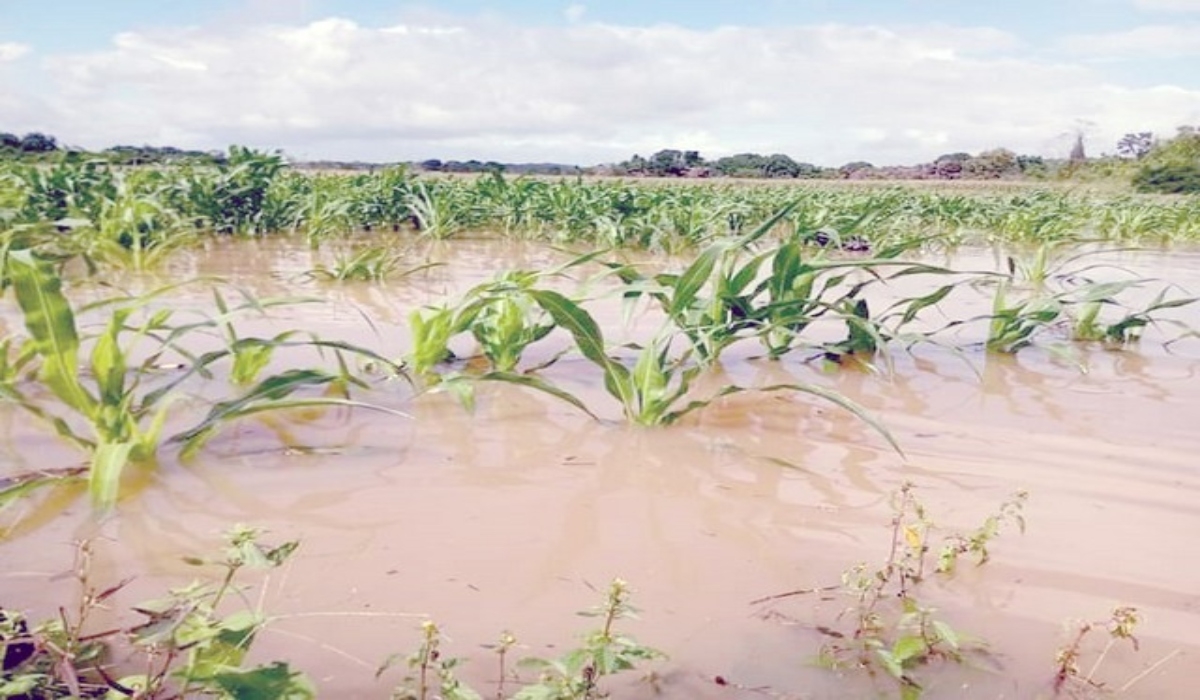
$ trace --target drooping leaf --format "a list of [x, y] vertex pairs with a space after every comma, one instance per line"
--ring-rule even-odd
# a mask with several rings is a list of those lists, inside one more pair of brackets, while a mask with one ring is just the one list
[[37, 259], [30, 250], [10, 251], [8, 258], [8, 272], [34, 348], [42, 360], [39, 375], [55, 395], [72, 409], [85, 416], [91, 416], [96, 402], [79, 381], [79, 342], [74, 314], [61, 289], [62, 280], [46, 262]]

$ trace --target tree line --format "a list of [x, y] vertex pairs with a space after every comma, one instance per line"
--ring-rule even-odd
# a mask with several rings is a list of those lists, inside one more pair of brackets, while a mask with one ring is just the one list
[[[905, 166], [878, 166], [861, 160], [836, 167], [824, 167], [796, 160], [785, 154], [742, 153], [708, 160], [695, 150], [662, 149], [647, 157], [636, 154], [621, 163], [585, 167], [553, 163], [501, 163], [493, 161], [427, 159], [406, 164], [424, 172], [470, 173], [501, 172], [519, 175], [607, 175], [645, 177], [720, 177], [777, 179], [973, 180], [1065, 178], [1114, 178], [1130, 180], [1138, 190], [1165, 192], [1200, 192], [1200, 126], [1180, 126], [1174, 138], [1158, 139], [1150, 132], [1127, 133], [1116, 143], [1116, 155], [1087, 158], [1082, 135], [1078, 135], [1068, 158], [1056, 160], [995, 148], [975, 154], [960, 152], [943, 154], [930, 163]], [[67, 158], [99, 157], [120, 165], [159, 164], [177, 162], [216, 164], [227, 162], [225, 152], [189, 150], [171, 147], [117, 145], [95, 154], [60, 146], [55, 136], [33, 131], [22, 136], [0, 131], [0, 158], [44, 159], [62, 151]], [[381, 166], [375, 163], [325, 161], [317, 163], [301, 163], [297, 166], [371, 170]]]

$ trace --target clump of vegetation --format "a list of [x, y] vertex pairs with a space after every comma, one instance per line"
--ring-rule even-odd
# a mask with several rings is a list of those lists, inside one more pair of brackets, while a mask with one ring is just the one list
[[[648, 662], [665, 658], [662, 652], [643, 645], [616, 629], [618, 621], [635, 617], [637, 610], [629, 603], [630, 589], [624, 580], [614, 579], [609, 586], [602, 604], [579, 614], [600, 619], [602, 626], [583, 635], [579, 645], [556, 658], [531, 657], [520, 660], [518, 666], [538, 672], [537, 681], [525, 682], [507, 666], [507, 659], [517, 640], [511, 633], [503, 633], [496, 648], [499, 661], [499, 677], [495, 697], [499, 700], [594, 700], [608, 696], [602, 685], [604, 678], [636, 669]], [[395, 655], [386, 661], [376, 674], [381, 675], [402, 659], [410, 672], [393, 691], [392, 700], [479, 700], [483, 696], [459, 679], [456, 670], [462, 659], [446, 657], [441, 650], [443, 639], [435, 622], [427, 621], [422, 626], [422, 637], [418, 648], [408, 656]], [[519, 688], [511, 695], [506, 692], [506, 685], [511, 683]]]
[[[349, 386], [360, 383], [341, 362], [338, 373], [315, 369], [288, 369], [258, 381], [275, 348], [286, 343], [289, 333], [270, 340], [239, 338], [229, 319], [229, 310], [218, 292], [215, 298], [223, 316], [216, 321], [172, 325], [170, 309], [147, 311], [148, 304], [165, 291], [105, 301], [87, 308], [109, 310], [103, 329], [90, 340], [90, 352], [83, 360], [84, 338], [73, 309], [62, 290], [62, 280], [49, 264], [26, 250], [8, 252], [6, 268], [25, 321], [28, 338], [12, 361], [3, 362], [5, 396], [88, 454], [89, 492], [95, 504], [107, 508], [117, 501], [122, 473], [130, 463], [152, 464], [167, 441], [182, 444], [186, 453], [197, 450], [225, 423], [262, 412], [321, 405], [370, 406], [350, 399], [346, 394]], [[181, 383], [194, 374], [206, 372], [213, 361], [232, 356], [234, 383], [246, 386], [240, 395], [214, 404], [203, 420], [193, 427], [164, 439], [163, 429]], [[230, 348], [194, 358], [181, 344], [182, 336], [215, 326], [227, 333]], [[155, 367], [169, 353], [190, 360], [187, 370], [163, 383]], [[313, 344], [360, 353], [381, 360], [375, 353], [339, 343], [317, 341]], [[35, 386], [47, 389], [54, 402], [32, 395], [25, 387], [32, 373]], [[330, 396], [294, 396], [310, 388], [336, 391]], [[36, 481], [18, 480], [15, 486], [25, 493]], [[0, 488], [0, 502], [13, 495]], [[153, 346], [148, 350], [137, 349], [144, 340]], [[75, 427], [82, 421], [88, 433]], [[4, 348], [13, 348], [10, 338]]]
[[[243, 600], [237, 581], [244, 569], [269, 569], [281, 567], [298, 546], [296, 541], [270, 547], [259, 542], [260, 530], [237, 525], [226, 534], [227, 550], [217, 559], [187, 558], [189, 564], [223, 570], [223, 574], [171, 590], [166, 597], [133, 605], [133, 611], [145, 618], [137, 624], [96, 632], [91, 618], [130, 582], [130, 578], [102, 589], [91, 579], [91, 542], [79, 544], [74, 572], [80, 588], [78, 607], [71, 612], [61, 608], [59, 616], [31, 626], [19, 612], [0, 608], [0, 642], [4, 664], [0, 676], [0, 698], [134, 698], [156, 700], [205, 696], [229, 700], [245, 698], [315, 698], [315, 690], [310, 680], [281, 661], [249, 666], [246, 658], [257, 634], [268, 621], [263, 610], [248, 606], [229, 612], [226, 600]], [[132, 661], [116, 664], [117, 650], [132, 652]]]
[[1019, 491], [973, 531], [965, 533], [954, 532], [944, 535], [936, 548], [932, 538], [937, 528], [916, 496], [912, 484], [904, 484], [893, 497], [891, 535], [887, 556], [879, 568], [861, 564], [844, 572], [840, 586], [794, 591], [756, 600], [755, 604], [774, 603], [784, 598], [815, 593], [832, 593], [849, 598], [851, 602], [830, 625], [819, 625], [816, 630], [829, 639], [820, 649], [818, 663], [832, 669], [855, 668], [893, 680], [904, 700], [915, 700], [922, 695], [921, 670], [939, 662], [965, 663], [973, 655], [985, 652], [984, 644], [965, 635], [937, 615], [937, 610], [919, 598], [921, 584], [931, 575], [952, 576], [961, 558], [970, 555], [978, 566], [990, 560], [989, 544], [999, 535], [1004, 525], [1015, 525], [1024, 533], [1022, 510], [1028, 494]]
[[1180, 128], [1178, 134], [1173, 138], [1158, 144], [1148, 151], [1133, 179], [1133, 186], [1140, 191], [1172, 194], [1195, 193], [1200, 192], [1200, 131], [1196, 127], [1186, 126]]

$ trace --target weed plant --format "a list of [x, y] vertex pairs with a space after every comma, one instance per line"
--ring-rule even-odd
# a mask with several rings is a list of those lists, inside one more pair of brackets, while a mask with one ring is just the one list
[[[496, 648], [499, 663], [496, 699], [501, 700], [594, 700], [608, 696], [603, 687], [604, 678], [635, 670], [649, 662], [666, 658], [662, 652], [644, 645], [616, 629], [619, 621], [636, 617], [636, 609], [629, 603], [630, 589], [622, 579], [614, 579], [608, 587], [602, 604], [579, 614], [600, 619], [601, 626], [583, 635], [578, 645], [556, 658], [531, 657], [520, 660], [517, 665], [537, 672], [536, 681], [524, 682], [507, 664], [510, 653], [518, 641], [508, 632], [503, 633]], [[391, 694], [394, 700], [478, 700], [484, 696], [459, 680], [456, 670], [462, 659], [446, 657], [441, 650], [443, 638], [435, 622], [427, 621], [422, 626], [422, 638], [417, 650], [406, 656], [395, 655], [386, 660], [376, 675], [380, 675], [403, 659], [409, 672]], [[505, 687], [510, 684], [520, 686], [514, 693], [508, 694]]]
[[[3, 645], [3, 669], [0, 673], [0, 698], [134, 698], [156, 700], [175, 698], [210, 697], [223, 699], [263, 698], [299, 700], [316, 696], [311, 681], [282, 661], [250, 666], [246, 659], [257, 635], [268, 621], [264, 611], [249, 604], [229, 612], [226, 601], [247, 600], [238, 581], [246, 569], [268, 570], [282, 566], [297, 547], [297, 541], [270, 547], [259, 542], [261, 531], [237, 525], [226, 535], [227, 549], [216, 559], [187, 558], [187, 564], [224, 571], [217, 577], [208, 577], [170, 591], [165, 597], [136, 604], [132, 610], [143, 618], [138, 624], [95, 631], [92, 620], [132, 579], [101, 588], [91, 579], [92, 544], [85, 541], [78, 546], [74, 574], [79, 586], [79, 603], [71, 613], [61, 607], [58, 616], [32, 626], [17, 611], [0, 608], [0, 641]], [[131, 661], [116, 663], [125, 651], [132, 654]]]
[[978, 566], [990, 560], [989, 546], [1005, 525], [1015, 525], [1024, 533], [1023, 507], [1028, 495], [1019, 491], [972, 532], [946, 534], [937, 548], [932, 544], [936, 526], [915, 494], [913, 484], [904, 484], [893, 497], [891, 535], [886, 557], [876, 569], [862, 563], [844, 572], [840, 585], [794, 591], [756, 600], [755, 604], [773, 603], [788, 597], [818, 593], [833, 593], [849, 599], [850, 603], [834, 620], [815, 629], [829, 640], [821, 647], [817, 663], [831, 669], [860, 669], [872, 677], [891, 679], [903, 700], [915, 700], [922, 695], [921, 673], [940, 662], [967, 663], [971, 656], [986, 652], [983, 643], [961, 633], [920, 598], [922, 583], [931, 575], [952, 576], [963, 556], [970, 556]]

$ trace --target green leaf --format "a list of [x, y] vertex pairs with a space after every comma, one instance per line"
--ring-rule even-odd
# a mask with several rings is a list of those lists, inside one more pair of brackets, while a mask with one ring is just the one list
[[944, 643], [953, 649], [958, 650], [961, 644], [959, 634], [946, 623], [940, 620], [933, 620], [932, 625], [938, 636], [939, 641]]
[[316, 691], [310, 680], [301, 673], [292, 671], [286, 662], [275, 662], [269, 665], [261, 666], [248, 670], [236, 669], [215, 674], [212, 678], [213, 684], [233, 700], [307, 700], [316, 697]]
[[892, 676], [897, 679], [902, 679], [904, 675], [904, 671], [901, 662], [895, 658], [891, 652], [885, 649], [877, 649], [876, 652], [885, 670]]
[[134, 443], [129, 441], [121, 442], [102, 442], [98, 444], [92, 457], [89, 479], [89, 493], [94, 504], [103, 508], [111, 507], [116, 502], [119, 492], [120, 477], [125, 467], [129, 462]]
[[579, 409], [594, 419], [600, 420], [581, 400], [568, 392], [536, 376], [503, 371], [493, 371], [480, 376], [480, 381], [497, 381], [532, 388], [564, 401]]
[[896, 641], [891, 652], [891, 657], [902, 666], [907, 664], [909, 661], [922, 658], [927, 653], [927, 645], [924, 639], [920, 635], [903, 636]]
[[7, 263], [8, 272], [34, 348], [42, 360], [39, 375], [54, 394], [68, 406], [84, 416], [92, 416], [96, 402], [79, 381], [78, 338], [74, 314], [61, 290], [62, 282], [47, 262], [36, 259], [29, 249], [9, 252]]
[[262, 412], [314, 406], [340, 406], [366, 408], [404, 417], [409, 417], [402, 412], [376, 405], [352, 400], [323, 397], [300, 399], [287, 399], [291, 394], [303, 388], [323, 386], [339, 380], [340, 376], [313, 369], [292, 369], [265, 379], [238, 398], [218, 403], [211, 408], [207, 416], [197, 425], [170, 438], [168, 442], [185, 444], [184, 455], [188, 456], [194, 453], [223, 423]]

